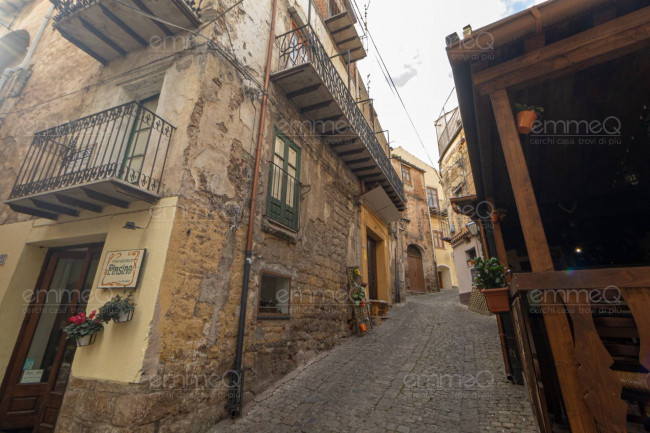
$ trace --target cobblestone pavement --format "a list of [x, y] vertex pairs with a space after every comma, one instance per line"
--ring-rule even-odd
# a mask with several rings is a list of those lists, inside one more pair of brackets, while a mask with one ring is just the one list
[[244, 415], [236, 421], [224, 420], [210, 432], [439, 432], [443, 433], [490, 432], [537, 432], [525, 388], [506, 382], [495, 318], [474, 313], [459, 305], [457, 291], [446, 290], [440, 293], [410, 296], [408, 301], [391, 309], [391, 318], [362, 338], [352, 337], [306, 366], [295, 371], [244, 407]]

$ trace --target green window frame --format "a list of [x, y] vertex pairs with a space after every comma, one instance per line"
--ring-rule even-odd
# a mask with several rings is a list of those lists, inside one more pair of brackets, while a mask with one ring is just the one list
[[267, 204], [267, 216], [271, 219], [294, 230], [299, 230], [300, 177], [301, 149], [283, 133], [276, 129], [274, 136], [272, 157], [270, 162], [268, 199]]

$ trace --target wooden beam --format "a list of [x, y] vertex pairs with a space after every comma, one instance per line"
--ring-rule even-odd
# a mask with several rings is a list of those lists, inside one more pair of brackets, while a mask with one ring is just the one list
[[363, 171], [367, 171], [369, 170], [378, 168], [378, 166], [374, 165], [370, 166], [365, 166], [351, 169], [352, 172], [355, 173]]
[[363, 152], [366, 150], [364, 146], [363, 148], [361, 148], [344, 152], [338, 154], [339, 157], [344, 157], [346, 156], [358, 154]]
[[36, 199], [31, 199], [32, 203], [37, 207], [46, 211], [59, 214], [63, 214], [76, 217], [79, 216], [79, 211], [63, 206], [51, 203]]
[[131, 37], [143, 47], [146, 47], [150, 44], [138, 34], [125, 23], [111, 11], [100, 3], [99, 6], [105, 16], [106, 16], [123, 30]]
[[347, 165], [351, 165], [361, 163], [367, 162], [372, 160], [372, 157], [366, 157], [364, 158], [360, 158], [358, 159], [345, 161], [345, 162]]
[[317, 90], [321, 87], [322, 83], [317, 83], [317, 84], [310, 86], [308, 86], [302, 89], [291, 92], [286, 95], [288, 99], [292, 99], [296, 97], [311, 93]]
[[82, 189], [88, 198], [94, 200], [99, 201], [122, 208], [128, 208], [129, 202], [122, 200], [116, 198], [99, 192], [94, 190], [87, 187], [82, 187]]
[[[531, 265], [534, 272], [542, 272], [553, 271], [553, 264], [525, 159], [517, 131], [508, 95], [506, 90], [498, 90], [490, 95], [502, 147]], [[551, 302], [544, 310], [544, 319], [560, 385], [567, 415], [573, 433], [597, 433], [595, 422], [585, 402], [582, 387], [578, 379], [578, 368], [573, 354], [574, 344], [569, 323], [562, 304], [554, 304], [551, 298]]]
[[329, 101], [325, 101], [308, 106], [305, 107], [300, 109], [300, 113], [303, 114], [307, 112], [312, 111], [319, 109], [321, 109], [327, 107], [331, 104], [332, 104], [333, 100], [327, 100]]
[[91, 211], [97, 213], [101, 213], [103, 209], [101, 206], [82, 200], [75, 198], [63, 195], [64, 194], [54, 194], [57, 200], [63, 204], [70, 206], [77, 207], [82, 209]]
[[41, 210], [29, 207], [18, 205], [19, 204], [8, 203], [9, 207], [14, 211], [18, 213], [22, 213], [42, 218], [53, 220], [57, 220], [59, 215], [55, 213], [48, 212]]
[[542, 272], [554, 270], [552, 261], [532, 185], [515, 122], [507, 92], [502, 89], [490, 95], [500, 138], [523, 232], [531, 263], [535, 272]]
[[96, 37], [120, 55], [122, 56], [126, 55], [127, 51], [120, 46], [115, 42], [87, 21], [80, 17], [78, 19], [84, 27]]
[[474, 77], [474, 84], [483, 95], [536, 80], [573, 72], [622, 55], [650, 44], [650, 7], [646, 7], [573, 36], [531, 52], [478, 73]]
[[650, 267], [636, 267], [632, 268], [611, 268], [584, 270], [524, 273], [513, 274], [513, 288], [519, 291], [573, 289], [603, 289], [612, 286], [630, 288], [641, 288], [650, 287]]

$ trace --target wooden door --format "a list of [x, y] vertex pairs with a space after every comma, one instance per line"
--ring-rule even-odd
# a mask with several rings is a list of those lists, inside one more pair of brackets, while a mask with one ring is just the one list
[[422, 260], [421, 254], [413, 248], [409, 247], [407, 251], [408, 272], [410, 285], [410, 290], [417, 292], [425, 292], [424, 276]]
[[67, 340], [62, 330], [67, 324], [67, 318], [85, 307], [99, 260], [99, 248], [94, 248], [83, 251], [58, 251], [50, 253], [43, 269], [25, 316], [21, 330], [3, 380], [0, 404], [0, 429], [31, 429], [35, 432], [53, 432], [69, 376], [71, 364], [76, 349], [74, 341]]
[[378, 299], [377, 274], [377, 266], [376, 241], [368, 236], [367, 241], [367, 260], [368, 278], [368, 282], [369, 298], [376, 300]]

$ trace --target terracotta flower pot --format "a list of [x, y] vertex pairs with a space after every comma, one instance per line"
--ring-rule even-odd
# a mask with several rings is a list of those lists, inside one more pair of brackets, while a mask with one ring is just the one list
[[526, 110], [524, 111], [520, 111], [517, 115], [517, 129], [520, 134], [529, 134], [531, 131], [533, 122], [538, 118], [537, 113], [533, 110]]
[[365, 333], [367, 329], [366, 325], [365, 323], [361, 323], [360, 325], [359, 323], [359, 327], [362, 333]]
[[499, 214], [493, 213], [491, 216], [491, 221], [495, 223], [499, 221]]
[[508, 295], [509, 290], [508, 286], [504, 288], [481, 289], [487, 303], [489, 311], [493, 313], [498, 313], [510, 311], [510, 307]]

